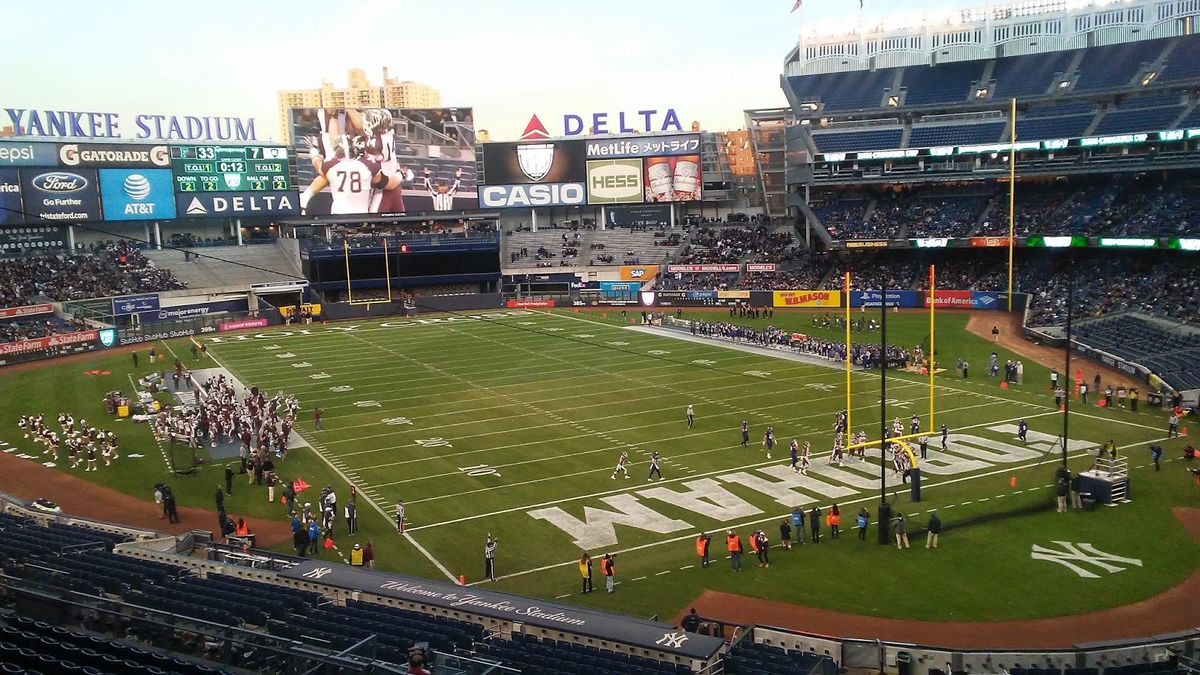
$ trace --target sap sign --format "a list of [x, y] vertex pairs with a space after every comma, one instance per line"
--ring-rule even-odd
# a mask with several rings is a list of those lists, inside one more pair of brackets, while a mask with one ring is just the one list
[[554, 183], [550, 184], [514, 185], [496, 185], [480, 186], [480, 208], [503, 208], [582, 205], [586, 203], [586, 192], [585, 185], [581, 183]]
[[[621, 133], [683, 131], [678, 115], [672, 107], [661, 113], [656, 109], [647, 109], [634, 112], [618, 112], [614, 114], [603, 112], [597, 112], [586, 115], [565, 114], [563, 118], [564, 135], [571, 136], [584, 134], [595, 135], [614, 133]], [[584, 121], [590, 122], [590, 132]]]

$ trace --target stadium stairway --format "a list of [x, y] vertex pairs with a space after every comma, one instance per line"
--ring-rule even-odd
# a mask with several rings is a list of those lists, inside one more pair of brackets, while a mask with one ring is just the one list
[[[304, 277], [295, 260], [284, 248], [281, 241], [265, 244], [189, 249], [175, 249], [147, 250], [144, 255], [157, 266], [169, 269], [191, 289], [213, 288], [276, 281], [289, 281]], [[184, 262], [184, 250], [200, 254], [194, 261]]]

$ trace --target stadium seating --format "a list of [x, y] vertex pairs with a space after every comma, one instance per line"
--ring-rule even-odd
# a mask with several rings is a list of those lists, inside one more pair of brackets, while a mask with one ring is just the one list
[[1046, 95], [1056, 76], [1064, 74], [1079, 51], [1069, 50], [1026, 56], [1015, 56], [996, 59], [992, 75], [994, 83], [992, 90], [993, 99], [1003, 100], [1014, 97], [1021, 98]]
[[892, 85], [896, 71], [892, 69], [884, 69], [870, 72], [858, 71], [847, 73], [834, 73], [819, 75], [791, 77], [789, 82], [799, 102], [812, 101], [821, 101], [827, 110], [850, 110], [878, 108], [883, 98], [884, 91]]
[[278, 242], [239, 247], [235, 246], [200, 250], [199, 255], [185, 262], [183, 251], [165, 249], [145, 251], [145, 256], [158, 267], [169, 270], [189, 288], [209, 288], [265, 282], [291, 281], [303, 277], [297, 260], [285, 252]]
[[971, 91], [971, 85], [978, 82], [982, 75], [985, 61], [964, 61], [929, 67], [911, 66], [904, 70], [902, 86], [908, 89], [904, 101], [907, 106], [926, 105], [936, 103], [954, 103], [966, 101]]
[[132, 242], [124, 241], [103, 243], [86, 252], [82, 249], [74, 254], [31, 255], [0, 260], [0, 308], [26, 305], [45, 300], [64, 301], [126, 294], [165, 291], [186, 288], [185, 284], [167, 270], [156, 267]]
[[1004, 121], [969, 124], [914, 124], [907, 146], [911, 148], [919, 148], [958, 145], [987, 144], [997, 143], [1006, 126]]
[[1084, 50], [1078, 69], [1079, 75], [1074, 88], [1075, 92], [1115, 88], [1129, 85], [1145, 64], [1155, 62], [1165, 47], [1168, 39], [1153, 40], [1130, 42], [1094, 47]]
[[830, 657], [796, 650], [787, 650], [781, 647], [751, 642], [744, 640], [735, 646], [723, 659], [726, 673], [738, 675], [790, 675], [794, 674], [833, 675], [839, 672], [836, 664]]
[[827, 131], [814, 131], [812, 135], [818, 151], [823, 153], [838, 152], [895, 149], [900, 147], [903, 133], [903, 128], [889, 128], [860, 131], [847, 131], [843, 132]]
[[1162, 82], [1176, 82], [1200, 78], [1200, 40], [1193, 37], [1179, 39], [1174, 49], [1169, 53], [1158, 72], [1157, 81]]
[[478, 647], [478, 654], [502, 660], [508, 664], [519, 668], [527, 675], [603, 675], [609, 673], [648, 675], [690, 675], [693, 671], [686, 666], [669, 664], [642, 657], [564, 641], [557, 641], [514, 632], [512, 643], [493, 641]]
[[1149, 368], [1170, 385], [1179, 390], [1200, 388], [1200, 332], [1182, 332], [1178, 329], [1170, 330], [1160, 325], [1133, 315], [1125, 314], [1082, 324], [1075, 329], [1076, 339], [1087, 345]]

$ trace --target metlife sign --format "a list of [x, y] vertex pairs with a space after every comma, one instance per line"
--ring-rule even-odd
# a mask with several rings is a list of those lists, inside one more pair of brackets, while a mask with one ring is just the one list
[[588, 160], [604, 158], [626, 158], [660, 156], [692, 155], [700, 153], [700, 134], [684, 134], [641, 137], [625, 137], [606, 139], [590, 139], [586, 141], [586, 156]]
[[172, 172], [168, 169], [99, 169], [99, 176], [104, 215], [106, 220], [115, 221], [171, 219], [176, 218], [176, 210]]
[[178, 218], [215, 218], [299, 215], [299, 209], [297, 192], [242, 192], [180, 193], [175, 195], [176, 213]]

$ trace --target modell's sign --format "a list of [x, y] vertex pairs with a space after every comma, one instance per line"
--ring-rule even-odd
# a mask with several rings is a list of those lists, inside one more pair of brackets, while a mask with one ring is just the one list
[[0, 319], [16, 318], [30, 316], [53, 313], [54, 309], [52, 305], [47, 303], [7, 308], [0, 308]]
[[755, 272], [772, 273], [776, 272], [776, 263], [746, 263], [746, 272]]
[[0, 356], [6, 356], [47, 350], [57, 347], [63, 347], [83, 343], [97, 341], [99, 332], [93, 330], [68, 333], [53, 336], [6, 343], [0, 343]]
[[666, 266], [669, 273], [736, 273], [740, 271], [740, 266], [737, 264], [674, 264]]

